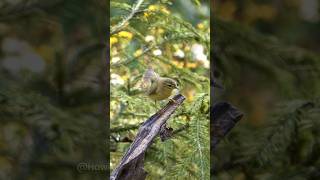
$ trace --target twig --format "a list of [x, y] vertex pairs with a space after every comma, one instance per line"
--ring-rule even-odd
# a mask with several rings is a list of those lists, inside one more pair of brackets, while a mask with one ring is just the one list
[[159, 133], [165, 131], [166, 122], [177, 108], [182, 104], [185, 99], [183, 95], [179, 94], [172, 98], [175, 102], [170, 101], [167, 105], [152, 116], [146, 121], [142, 124], [136, 137], [119, 164], [112, 173], [110, 179], [113, 180], [133, 180], [131, 179], [144, 180], [147, 174], [143, 169], [144, 157], [147, 148], [151, 145], [153, 141]]
[[119, 23], [113, 27], [111, 29], [110, 35], [112, 35], [118, 32], [122, 29], [123, 29], [125, 25], [129, 22], [129, 20], [133, 18], [135, 14], [139, 12], [139, 9], [144, 0], [138, 0], [136, 4], [134, 5], [130, 14]]
[[145, 48], [141, 54], [137, 56], [132, 58], [128, 58], [128, 59], [123, 61], [111, 64], [111, 67], [116, 68], [121, 66], [122, 65], [126, 65], [136, 59], [137, 59], [147, 53], [153, 49], [157, 47], [158, 46], [149, 46], [151, 47], [147, 47], [146, 50]]
[[116, 131], [116, 133], [130, 130], [135, 129], [136, 129], [140, 126], [138, 125], [129, 125], [125, 127], [121, 127], [111, 128], [110, 131], [111, 133], [115, 133]]

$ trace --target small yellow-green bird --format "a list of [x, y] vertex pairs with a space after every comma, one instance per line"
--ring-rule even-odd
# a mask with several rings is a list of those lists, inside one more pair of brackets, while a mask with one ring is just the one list
[[143, 89], [145, 89], [145, 92], [148, 97], [155, 101], [158, 101], [166, 99], [171, 96], [173, 90], [175, 89], [179, 89], [178, 86], [177, 82], [174, 79], [166, 77], [160, 77], [150, 66], [145, 73], [143, 77]]

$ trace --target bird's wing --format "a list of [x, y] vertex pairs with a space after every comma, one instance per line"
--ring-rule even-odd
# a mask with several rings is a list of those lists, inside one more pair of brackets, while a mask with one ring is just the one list
[[147, 81], [154, 79], [157, 79], [159, 76], [153, 69], [152, 67], [148, 67], [148, 68], [144, 74], [143, 79]]
[[148, 91], [149, 93], [150, 91], [153, 87], [154, 86], [156, 86], [156, 83], [155, 83], [159, 77], [159, 75], [150, 67], [148, 67], [148, 68], [144, 74], [143, 79], [142, 77], [142, 81], [141, 88], [145, 90], [149, 95]]
[[157, 87], [158, 89], [157, 81], [152, 81], [150, 87], [146, 90], [146, 94], [148, 95], [152, 95], [157, 93]]

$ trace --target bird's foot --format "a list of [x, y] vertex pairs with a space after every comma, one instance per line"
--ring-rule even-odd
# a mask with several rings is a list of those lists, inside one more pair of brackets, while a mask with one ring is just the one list
[[179, 103], [175, 100], [171, 98], [170, 97], [169, 102], [175, 103], [173, 104], [177, 104]]

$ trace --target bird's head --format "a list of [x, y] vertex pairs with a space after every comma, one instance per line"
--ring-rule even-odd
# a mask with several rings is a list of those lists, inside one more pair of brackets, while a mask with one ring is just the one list
[[163, 83], [164, 87], [169, 90], [178, 89], [179, 89], [178, 85], [176, 81], [170, 78], [164, 78]]

